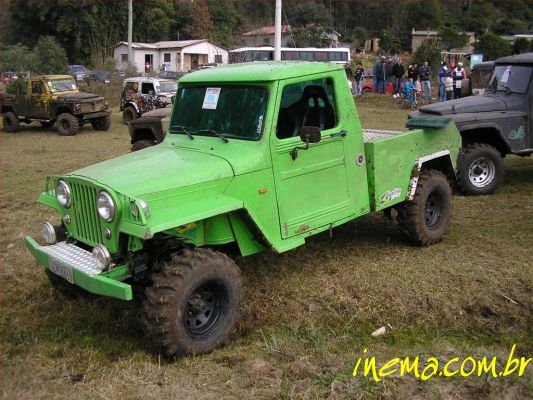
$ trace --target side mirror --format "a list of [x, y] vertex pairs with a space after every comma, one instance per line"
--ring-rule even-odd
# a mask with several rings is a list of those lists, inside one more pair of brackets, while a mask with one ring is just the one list
[[321, 133], [319, 127], [309, 126], [304, 126], [300, 128], [300, 139], [305, 143], [305, 147], [295, 147], [290, 153], [291, 157], [293, 161], [297, 158], [298, 154], [298, 150], [308, 150], [311, 143], [316, 143], [320, 142], [321, 138]]
[[307, 144], [320, 142], [321, 138], [321, 132], [319, 128], [318, 127], [310, 126], [303, 126], [300, 130], [300, 137], [301, 141]]

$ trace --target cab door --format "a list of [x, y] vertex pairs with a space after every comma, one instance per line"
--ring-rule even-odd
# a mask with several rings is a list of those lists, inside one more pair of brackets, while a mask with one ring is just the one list
[[32, 80], [30, 83], [30, 88], [28, 109], [27, 113], [29, 117], [34, 118], [48, 118], [49, 114], [47, 98], [47, 90], [42, 80]]
[[[350, 194], [348, 184], [344, 143], [346, 132], [337, 117], [337, 106], [335, 102], [333, 79], [325, 74], [303, 82], [301, 78], [288, 80], [281, 83], [278, 92], [281, 96], [277, 116], [276, 133], [272, 138], [272, 156], [282, 238], [287, 238], [304, 233], [347, 217], [351, 214]], [[302, 126], [313, 126], [320, 128], [321, 140], [317, 143], [311, 143], [307, 150], [299, 135]]]

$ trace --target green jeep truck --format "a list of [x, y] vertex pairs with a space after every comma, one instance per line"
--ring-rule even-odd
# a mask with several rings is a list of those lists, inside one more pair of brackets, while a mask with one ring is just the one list
[[303, 245], [308, 237], [334, 228], [371, 212], [396, 210], [401, 232], [415, 244], [428, 245], [439, 242], [446, 232], [451, 214], [452, 193], [447, 177], [453, 175], [461, 140], [454, 124], [445, 119], [410, 119], [411, 128], [426, 127], [405, 132], [363, 130], [342, 67], [323, 63], [267, 62], [235, 65], [197, 72], [181, 78], [174, 105], [168, 134], [160, 144], [60, 176], [49, 177], [39, 202], [56, 210], [61, 224], [43, 223], [44, 246], [27, 236], [27, 246], [56, 288], [66, 294], [83, 291], [124, 300], [132, 300], [134, 285], [143, 288], [141, 317], [147, 339], [160, 352], [168, 356], [204, 353], [226, 342], [238, 319], [242, 293], [242, 282], [239, 266], [220, 250], [232, 244], [242, 257], [267, 250], [282, 253]]
[[111, 125], [111, 114], [108, 108], [109, 104], [107, 100], [95, 94], [80, 92], [73, 77], [69, 75], [43, 75], [29, 78], [26, 82], [21, 81], [15, 86], [17, 93], [0, 94], [0, 109], [3, 116], [3, 127], [8, 132], [19, 132], [21, 122], [30, 123], [37, 121], [45, 128], [52, 127], [55, 123], [59, 134], [67, 136], [77, 134], [81, 126], [86, 122], [90, 122], [94, 130], [107, 131]]

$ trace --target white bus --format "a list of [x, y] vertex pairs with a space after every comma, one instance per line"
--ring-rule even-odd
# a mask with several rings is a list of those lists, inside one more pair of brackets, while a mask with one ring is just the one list
[[[339, 64], [350, 64], [350, 48], [297, 48], [281, 47], [281, 60], [304, 61], [332, 62]], [[259, 61], [270, 61], [274, 59], [274, 48], [269, 46], [263, 47], [245, 47], [234, 49], [229, 52], [229, 63], [237, 63]]]

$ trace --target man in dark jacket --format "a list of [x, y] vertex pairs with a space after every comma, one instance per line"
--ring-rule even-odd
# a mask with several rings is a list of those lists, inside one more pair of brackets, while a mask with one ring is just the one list
[[418, 68], [417, 63], [413, 63], [408, 67], [407, 76], [408, 78], [412, 78], [415, 83], [418, 79]]
[[422, 90], [422, 98], [426, 97], [426, 98], [430, 100], [432, 99], [431, 84], [430, 80], [432, 73], [431, 69], [428, 64], [429, 64], [428, 61], [424, 61], [424, 65], [419, 69], [419, 74]]
[[380, 88], [380, 80], [384, 79], [383, 65], [384, 65], [386, 58], [385, 56], [381, 56], [381, 58], [375, 61], [374, 65], [373, 66], [373, 89], [375, 93], [378, 93]]
[[400, 95], [400, 88], [402, 79], [405, 73], [405, 70], [401, 62], [401, 59], [396, 59], [393, 65], [392, 70], [392, 74], [394, 78], [394, 88], [393, 97], [399, 97]]

